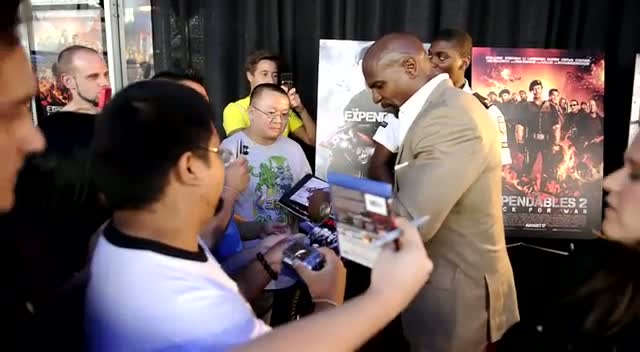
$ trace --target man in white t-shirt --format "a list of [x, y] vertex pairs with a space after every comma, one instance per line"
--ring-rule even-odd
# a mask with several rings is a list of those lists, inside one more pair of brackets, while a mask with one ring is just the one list
[[247, 129], [236, 133], [221, 142], [223, 147], [232, 151], [238, 156], [244, 156], [248, 162], [250, 174], [250, 182], [248, 187], [237, 199], [235, 205], [235, 214], [248, 221], [286, 223], [290, 225], [291, 221], [286, 210], [280, 207], [277, 201], [297, 182], [312, 171], [301, 147], [294, 141], [281, 135], [289, 116], [290, 105], [286, 92], [276, 84], [262, 84], [255, 87], [251, 94], [248, 112], [251, 124]]
[[[503, 165], [511, 164], [511, 158], [508, 145], [506, 123], [502, 112], [486, 98], [477, 93], [473, 92], [464, 76], [465, 71], [469, 67], [471, 60], [472, 39], [468, 33], [455, 29], [443, 29], [437, 33], [428, 50], [431, 61], [441, 71], [448, 74], [454, 86], [459, 88], [477, 98], [485, 107], [491, 118], [495, 121], [499, 131], [502, 145], [501, 154]], [[393, 183], [393, 175], [388, 166], [388, 162], [397, 152], [402, 141], [400, 140], [399, 123], [397, 119], [389, 119], [386, 126], [379, 128], [373, 138], [376, 143], [376, 147], [368, 173], [371, 178]]]
[[[211, 108], [203, 97], [195, 90], [173, 82], [159, 80], [139, 82], [129, 86], [114, 97], [97, 123], [92, 154], [93, 179], [114, 212], [113, 219], [101, 229], [91, 264], [91, 278], [88, 286], [85, 324], [89, 339], [89, 351], [177, 351], [194, 350], [223, 351], [244, 343], [268, 331], [269, 327], [255, 317], [247, 301], [260, 294], [266, 285], [276, 277], [282, 267], [282, 251], [289, 244], [286, 236], [266, 250], [260, 252], [233, 281], [225, 273], [197, 235], [221, 206], [220, 197], [224, 181], [224, 169], [219, 139], [213, 127]], [[333, 253], [325, 251], [327, 266], [333, 272], [325, 275], [320, 290], [316, 284], [308, 284], [314, 298], [340, 303], [343, 294], [334, 288], [344, 279], [339, 260]]]

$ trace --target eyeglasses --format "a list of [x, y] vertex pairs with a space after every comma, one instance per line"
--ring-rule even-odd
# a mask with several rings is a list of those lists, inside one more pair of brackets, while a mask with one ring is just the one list
[[278, 112], [271, 113], [267, 113], [253, 105], [250, 106], [252, 107], [264, 115], [268, 118], [270, 123], [274, 123], [275, 119], [279, 117], [281, 119], [282, 123], [286, 123], [288, 121], [289, 117], [289, 110], [285, 113], [276, 113]]
[[579, 105], [574, 103], [569, 105], [572, 107], [576, 107]]
[[201, 148], [210, 152], [217, 154], [221, 159], [222, 160], [225, 167], [235, 159], [234, 157], [234, 153], [228, 149], [220, 147], [198, 146]]

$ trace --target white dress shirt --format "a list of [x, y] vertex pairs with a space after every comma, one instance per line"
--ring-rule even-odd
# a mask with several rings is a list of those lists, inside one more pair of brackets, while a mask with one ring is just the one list
[[[378, 128], [373, 138], [377, 142], [393, 153], [398, 153], [400, 145], [409, 128], [432, 91], [442, 80], [450, 77], [446, 73], [437, 76], [426, 84], [409, 99], [400, 109], [400, 119], [389, 119], [386, 126]], [[497, 106], [491, 105], [487, 110], [489, 115], [496, 124], [500, 135], [502, 147], [501, 153], [502, 165], [508, 165], [512, 162], [507, 140], [506, 125], [504, 117], [502, 113]], [[466, 79], [462, 90], [470, 94], [474, 94]], [[404, 108], [405, 114], [403, 114], [403, 109], [408, 103], [411, 105], [408, 109]], [[404, 125], [404, 129], [402, 131], [400, 125]], [[402, 123], [403, 115], [406, 118]], [[429, 84], [436, 81], [434, 85]]]
[[442, 82], [449, 79], [449, 76], [446, 72], [438, 75], [426, 83], [407, 100], [399, 109], [399, 135], [398, 142], [402, 143], [410, 127], [423, 107], [425, 103], [435, 88]]

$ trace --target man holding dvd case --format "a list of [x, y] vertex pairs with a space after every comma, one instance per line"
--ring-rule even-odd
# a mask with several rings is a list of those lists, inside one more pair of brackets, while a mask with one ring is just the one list
[[375, 103], [399, 107], [399, 139], [401, 143], [395, 168], [395, 189], [394, 210], [400, 215], [416, 219], [429, 215], [429, 220], [419, 231], [434, 264], [434, 271], [430, 280], [402, 315], [404, 332], [414, 351], [452, 351], [479, 352], [500, 338], [508, 328], [519, 320], [513, 273], [506, 249], [501, 206], [501, 145], [496, 126], [481, 103], [474, 97], [454, 87], [446, 73], [440, 74], [426, 53], [419, 38], [411, 34], [393, 33], [380, 38], [369, 50], [364, 59], [363, 72]]

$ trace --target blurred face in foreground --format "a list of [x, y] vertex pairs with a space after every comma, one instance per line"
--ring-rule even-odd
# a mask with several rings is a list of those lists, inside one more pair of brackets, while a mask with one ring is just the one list
[[0, 213], [8, 210], [14, 205], [14, 189], [18, 173], [22, 166], [26, 156], [43, 150], [45, 145], [44, 139], [39, 129], [33, 125], [30, 104], [36, 88], [36, 81], [23, 48], [18, 45], [9, 47], [0, 45], [0, 191]]

